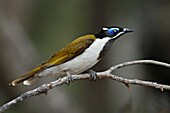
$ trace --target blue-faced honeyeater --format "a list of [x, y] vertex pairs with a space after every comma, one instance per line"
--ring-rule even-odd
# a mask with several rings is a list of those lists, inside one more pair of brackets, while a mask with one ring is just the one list
[[23, 83], [25, 85], [31, 85], [33, 82], [42, 77], [54, 75], [56, 76], [65, 75], [78, 74], [83, 72], [89, 69], [93, 66], [100, 61], [110, 48], [113, 42], [119, 37], [124, 34], [130, 32], [132, 32], [132, 30], [125, 28], [114, 26], [110, 27], [104, 27], [99, 33], [95, 34], [89, 34], [79, 37], [63, 48], [53, 55], [50, 60], [38, 66], [29, 72], [22, 76], [14, 80], [10, 83], [10, 85], [15, 86], [19, 84], [19, 83]]

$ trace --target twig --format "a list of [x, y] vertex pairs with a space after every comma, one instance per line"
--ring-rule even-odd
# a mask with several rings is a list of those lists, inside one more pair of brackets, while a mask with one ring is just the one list
[[[134, 79], [128, 79], [111, 74], [114, 70], [127, 66], [138, 64], [151, 64], [165, 67], [170, 68], [170, 64], [157, 61], [151, 60], [135, 60], [137, 61], [132, 61], [123, 63], [113, 66], [109, 69], [105, 71], [101, 72], [97, 72], [97, 75], [99, 79], [104, 78], [110, 78], [116, 81], [120, 82], [124, 84], [130, 89], [130, 85], [138, 85], [150, 87], [158, 89], [162, 90], [160, 91], [166, 90], [170, 90], [170, 86], [168, 85], [159, 84], [155, 82], [146, 81]], [[0, 112], [4, 112], [6, 110], [10, 108], [14, 105], [19, 103], [28, 98], [42, 94], [47, 94], [47, 91], [53, 88], [64, 84], [65, 82], [66, 84], [67, 78], [65, 77], [61, 78], [58, 79], [58, 80], [51, 82], [47, 84], [45, 84], [37, 88], [26, 92], [22, 94], [16, 98], [0, 107]], [[88, 74], [80, 74], [78, 75], [72, 75], [73, 81], [78, 80], [90, 79], [90, 75]]]

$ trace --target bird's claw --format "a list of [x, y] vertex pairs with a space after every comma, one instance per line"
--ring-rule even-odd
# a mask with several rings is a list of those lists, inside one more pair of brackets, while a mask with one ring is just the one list
[[97, 73], [95, 71], [91, 70], [89, 70], [90, 77], [90, 81], [94, 81], [95, 82], [97, 78]]
[[73, 80], [72, 76], [67, 76], [66, 84], [69, 85], [71, 81], [72, 83], [73, 81]]
[[73, 81], [73, 79], [71, 75], [69, 74], [71, 73], [67, 73], [67, 77], [66, 84], [69, 85], [71, 81], [72, 83]]

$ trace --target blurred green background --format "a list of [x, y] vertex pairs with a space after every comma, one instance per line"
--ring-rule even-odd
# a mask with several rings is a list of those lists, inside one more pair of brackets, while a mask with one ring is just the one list
[[[152, 59], [166, 62], [170, 62], [170, 21], [170, 0], [106, 0], [102, 1], [98, 0], [0, 0], [0, 73], [0, 106], [22, 93], [37, 87], [48, 81], [56, 79], [45, 80], [43, 79], [34, 85], [26, 87], [21, 85], [16, 87], [7, 86], [10, 81], [32, 69], [37, 65], [49, 59], [54, 53], [79, 36], [90, 33], [98, 33], [103, 26], [111, 26], [115, 25], [129, 28], [134, 30], [133, 34], [128, 34], [123, 36], [113, 44], [111, 49], [101, 62], [96, 65], [93, 69], [97, 71], [107, 70], [110, 66], [127, 61], [139, 59]], [[107, 79], [103, 80], [99, 80], [94, 83], [89, 81], [90, 80], [73, 82], [69, 86], [63, 85], [49, 91], [48, 96], [42, 95], [28, 99], [6, 111], [6, 113], [29, 113], [33, 112], [42, 113], [114, 113], [170, 113], [170, 92], [166, 91], [162, 92], [158, 90], [150, 88], [138, 86], [132, 86], [132, 90], [130, 92], [123, 84], [110, 80]], [[122, 68], [114, 72], [116, 74], [123, 77], [154, 81], [165, 84], [170, 84], [170, 70], [161, 67], [148, 65], [139, 65]]]

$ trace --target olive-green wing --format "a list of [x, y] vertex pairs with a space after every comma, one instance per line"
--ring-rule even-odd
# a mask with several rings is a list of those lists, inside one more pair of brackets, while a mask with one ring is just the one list
[[58, 65], [74, 58], [85, 51], [93, 42], [95, 40], [95, 36], [93, 35], [87, 35], [83, 36], [75, 40], [71, 43], [62, 49], [52, 56], [52, 57], [47, 63], [47, 65], [51, 67], [51, 66]]

